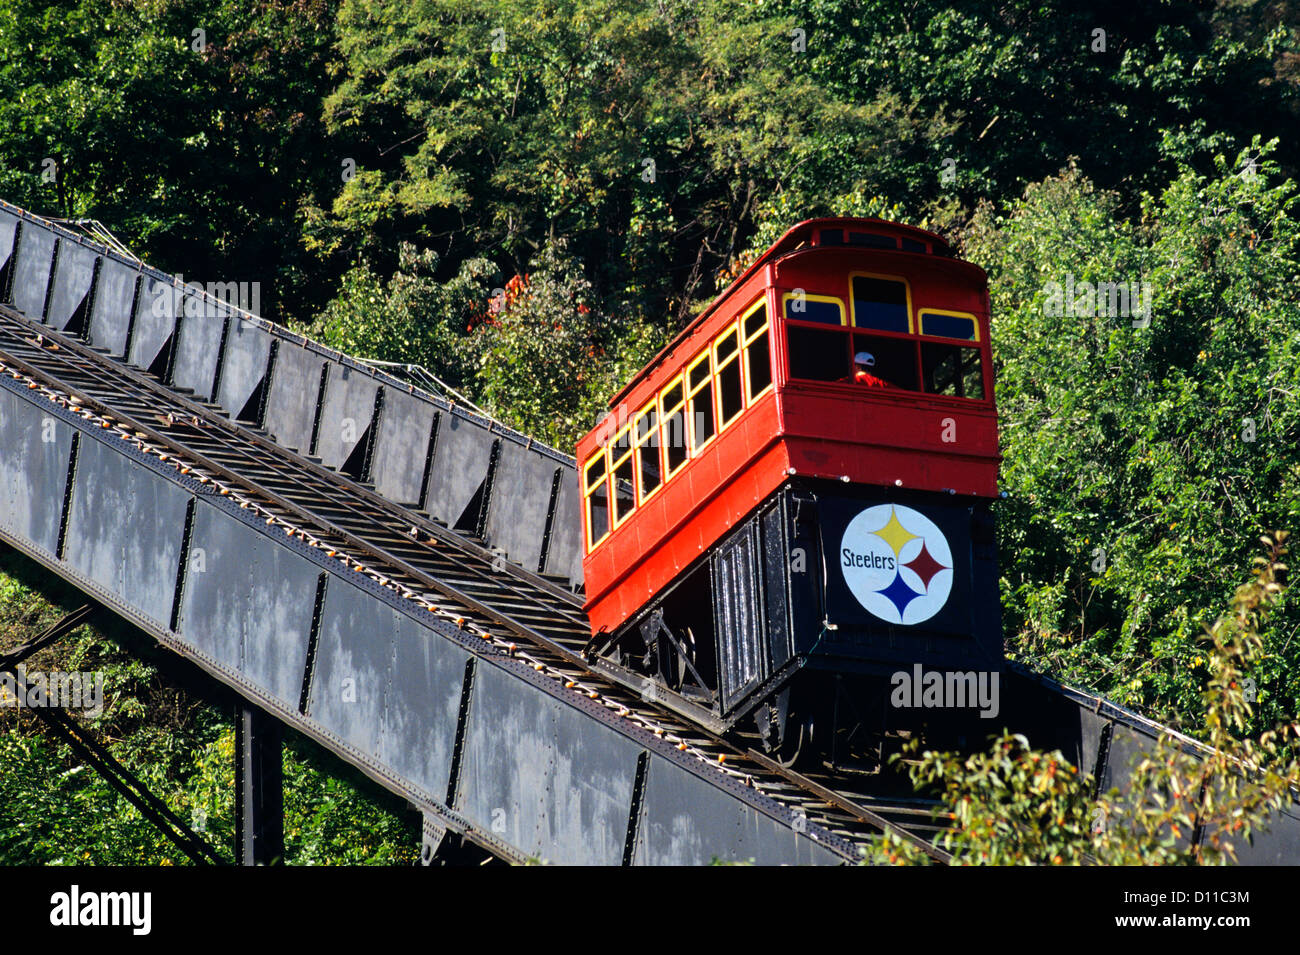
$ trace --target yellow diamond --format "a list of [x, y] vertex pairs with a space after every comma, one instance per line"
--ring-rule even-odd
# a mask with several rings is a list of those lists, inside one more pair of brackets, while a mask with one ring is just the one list
[[911, 534], [900, 523], [892, 506], [890, 521], [882, 528], [873, 532], [886, 541], [893, 550], [896, 556], [900, 553], [902, 548], [911, 540], [916, 539], [917, 535]]

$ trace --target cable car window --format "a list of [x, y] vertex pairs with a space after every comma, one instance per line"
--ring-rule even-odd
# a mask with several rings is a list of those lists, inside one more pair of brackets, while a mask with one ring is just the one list
[[604, 449], [600, 449], [586, 467], [584, 479], [587, 501], [588, 551], [609, 534], [609, 514], [606, 475], [606, 457]]
[[926, 310], [920, 312], [920, 325], [922, 334], [943, 337], [974, 341], [978, 340], [977, 322], [972, 315], [948, 313]]
[[688, 379], [690, 386], [689, 403], [689, 418], [691, 423], [692, 449], [698, 452], [716, 433], [714, 411], [713, 392], [710, 386], [710, 355], [707, 350], [688, 370]]
[[683, 380], [679, 378], [661, 393], [661, 412], [663, 423], [663, 434], [661, 443], [665, 449], [667, 472], [670, 477], [687, 461], [687, 437], [685, 423]]
[[882, 249], [897, 249], [897, 241], [893, 238], [873, 233], [849, 232], [849, 243], [853, 245]]
[[605, 466], [606, 461], [603, 449], [596, 453], [588, 463], [586, 469], [586, 490], [591, 491], [596, 484], [603, 481], [606, 473]]
[[707, 382], [711, 369], [707, 352], [697, 359], [690, 367], [688, 371], [688, 386], [692, 393], [701, 387]]
[[616, 527], [631, 514], [635, 506], [635, 499], [633, 490], [634, 470], [631, 440], [631, 428], [625, 428], [611, 445], [612, 473], [614, 488], [614, 526]]
[[820, 231], [820, 245], [843, 245], [843, 231], [838, 229], [832, 230], [829, 229]]
[[754, 338], [746, 347], [746, 354], [748, 365], [749, 397], [751, 402], [772, 383], [769, 335], [765, 328], [764, 331]]
[[851, 364], [847, 344], [848, 336], [838, 331], [792, 326], [787, 326], [787, 338], [789, 350], [790, 374], [792, 378], [835, 382], [851, 374]]
[[724, 428], [744, 410], [744, 398], [739, 357], [738, 332], [734, 327], [718, 338], [714, 348], [718, 396], [719, 421], [720, 427]]
[[748, 393], [751, 402], [772, 383], [772, 375], [766, 303], [744, 318], [745, 353], [747, 365]]
[[900, 240], [902, 250], [906, 252], [922, 253], [926, 253], [926, 246], [924, 242], [906, 238]]
[[738, 351], [737, 331], [732, 328], [718, 338], [714, 346], [715, 352], [715, 366], [719, 367]]
[[915, 339], [904, 339], [882, 336], [859, 334], [853, 336], [853, 354], [865, 352], [873, 356], [874, 364], [866, 369], [874, 376], [883, 380], [895, 388], [915, 391], [919, 389], [917, 378], [917, 356]]
[[852, 276], [853, 313], [855, 327], [906, 333], [911, 332], [907, 288], [904, 281], [861, 276]]
[[821, 296], [788, 294], [785, 297], [785, 315], [788, 320], [840, 326], [845, 325], [843, 307], [839, 300]]
[[724, 428], [744, 410], [744, 403], [740, 364], [738, 360], [734, 360], [718, 371], [719, 404], [721, 424]]
[[624, 428], [609, 445], [612, 458], [616, 460], [620, 459], [632, 446], [632, 437], [630, 428]]
[[638, 416], [635, 427], [637, 464], [641, 476], [640, 487], [640, 498], [642, 502], [654, 492], [662, 483], [662, 471], [659, 448], [658, 412], [653, 405]]
[[926, 392], [936, 394], [981, 400], [985, 398], [980, 349], [973, 347], [925, 342], [922, 346], [922, 367]]
[[673, 383], [661, 392], [661, 404], [662, 410], [665, 414], [672, 409], [682, 404], [684, 400], [683, 385], [681, 377], [678, 377]]

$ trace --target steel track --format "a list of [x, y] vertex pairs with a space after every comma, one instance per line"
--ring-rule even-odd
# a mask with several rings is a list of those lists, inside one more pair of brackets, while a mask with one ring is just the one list
[[129, 367], [0, 305], [0, 373], [21, 374], [55, 400], [185, 472], [205, 478], [287, 534], [297, 535], [353, 568], [481, 636], [565, 684], [567, 690], [597, 699], [629, 720], [781, 803], [798, 816], [864, 848], [889, 831], [945, 864], [951, 857], [931, 844], [934, 802], [875, 797], [856, 779], [821, 772], [805, 775], [782, 767], [753, 748], [753, 734], [736, 734], [730, 740], [686, 721], [660, 700], [647, 698], [581, 656], [590, 632], [576, 597], [546, 578], [506, 563], [479, 542], [383, 498], [370, 489], [312, 459], [284, 449], [258, 430], [230, 421], [216, 406], [196, 401]]

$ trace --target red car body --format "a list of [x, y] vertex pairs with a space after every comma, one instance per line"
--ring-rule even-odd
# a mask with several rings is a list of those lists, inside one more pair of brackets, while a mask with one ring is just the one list
[[[616, 632], [697, 561], [728, 531], [794, 476], [989, 498], [997, 497], [998, 450], [991, 363], [987, 280], [982, 269], [954, 257], [942, 237], [915, 228], [873, 219], [835, 218], [806, 221], [790, 229], [676, 337], [611, 402], [611, 414], [577, 444], [583, 527], [586, 606], [593, 632]], [[852, 381], [853, 357], [863, 351], [873, 354], [872, 373], [892, 382], [889, 388], [867, 387]], [[671, 412], [680, 395], [686, 428]], [[736, 411], [737, 380], [743, 409]]]

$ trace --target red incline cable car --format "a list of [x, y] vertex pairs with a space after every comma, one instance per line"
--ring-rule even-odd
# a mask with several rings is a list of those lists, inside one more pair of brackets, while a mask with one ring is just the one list
[[886, 673], [904, 664], [1001, 666], [1001, 641], [996, 602], [996, 563], [987, 501], [996, 497], [998, 461], [986, 277], [980, 268], [955, 258], [943, 238], [915, 228], [871, 219], [836, 218], [806, 221], [789, 230], [643, 369], [611, 402], [612, 413], [577, 444], [584, 535], [586, 603], [593, 631], [591, 655], [622, 678], [637, 673], [677, 709], [720, 731], [756, 709], [762, 735], [782, 737], [792, 706], [806, 722], [815, 706], [791, 703], [792, 674], [808, 666], [826, 673]]

